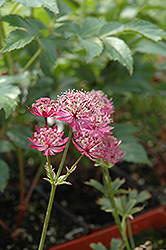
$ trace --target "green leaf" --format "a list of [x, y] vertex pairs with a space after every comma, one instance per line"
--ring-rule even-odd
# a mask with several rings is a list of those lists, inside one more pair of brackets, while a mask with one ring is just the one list
[[98, 35], [99, 35], [100, 38], [104, 38], [104, 37], [116, 34], [123, 31], [125, 26], [123, 26], [125, 25], [119, 22], [109, 22], [107, 23], [101, 27], [101, 28]]
[[127, 45], [124, 41], [118, 38], [114, 37], [107, 37], [102, 39], [105, 46], [106, 52], [106, 53], [111, 60], [117, 61], [127, 68], [130, 74], [132, 74], [133, 70], [133, 59], [131, 53], [131, 51]]
[[7, 50], [9, 52], [15, 49], [19, 49], [24, 47], [28, 44], [32, 42], [33, 39], [34, 41], [35, 35], [31, 35], [29, 32], [22, 30], [15, 30], [13, 31], [12, 31], [6, 39], [6, 44], [5, 46], [2, 50], [2, 52], [6, 52]]
[[125, 208], [125, 214], [126, 214], [130, 215], [130, 211], [136, 204], [136, 199], [130, 199], [127, 204]]
[[103, 21], [101, 19], [92, 17], [89, 17], [85, 19], [83, 24], [81, 33], [79, 33], [82, 38], [84, 37], [97, 35], [99, 31], [101, 26], [103, 25]]
[[101, 210], [104, 210], [106, 212], [113, 212], [114, 210], [114, 208], [113, 208], [109, 199], [105, 197], [101, 197], [103, 198], [99, 198], [96, 203], [101, 206]]
[[29, 17], [25, 17], [24, 19], [23, 17], [16, 15], [10, 15], [2, 17], [2, 20], [9, 23], [9, 25], [17, 28], [21, 28], [25, 29], [31, 33], [31, 35], [39, 34], [39, 30], [46, 29], [46, 26], [42, 23], [33, 18]]
[[165, 57], [166, 57], [166, 43], [164, 41], [160, 41], [156, 43], [156, 42], [149, 40], [141, 39], [140, 42], [139, 42], [134, 50], [134, 51], [142, 53], [146, 53], [150, 54], [161, 55]]
[[7, 182], [9, 178], [9, 168], [6, 162], [0, 159], [0, 191], [3, 192], [7, 184]]
[[123, 243], [121, 239], [118, 239], [112, 238], [110, 248], [112, 250], [119, 250], [123, 249]]
[[0, 109], [2, 109], [3, 108], [6, 114], [5, 115], [6, 118], [8, 118], [10, 114], [14, 111], [19, 101], [20, 90], [17, 86], [7, 85], [0, 85], [0, 91], [1, 95], [0, 102]]
[[139, 193], [136, 202], [137, 200], [137, 203], [143, 202], [151, 198], [151, 194], [147, 191], [146, 190], [142, 191]]
[[100, 242], [96, 243], [98, 244], [94, 243], [91, 243], [90, 246], [93, 250], [106, 250], [107, 248]]
[[0, 0], [0, 8], [3, 4], [4, 3], [8, 0]]
[[31, 137], [32, 136], [32, 132], [28, 127], [24, 126], [18, 126], [20, 125], [13, 127], [9, 129], [6, 131], [7, 135], [12, 142], [18, 147], [20, 147], [26, 150], [30, 149], [29, 145], [30, 143], [28, 139], [27, 138], [27, 137]]
[[17, 2], [24, 5], [26, 7], [40, 7], [44, 6], [43, 7], [48, 9], [54, 13], [54, 14], [58, 14], [59, 12], [58, 5], [57, 7], [57, 2], [54, 0], [48, 0], [50, 1], [46, 0], [12, 0], [12, 2], [16, 1]]
[[47, 58], [48, 58], [49, 61], [52, 67], [56, 64], [55, 63], [57, 57], [57, 53], [55, 48], [50, 40], [46, 38], [39, 38], [38, 40], [40, 44], [43, 48]]
[[12, 143], [6, 140], [0, 140], [0, 153], [11, 152], [9, 151], [14, 150], [14, 147]]
[[90, 179], [90, 181], [87, 181], [84, 183], [96, 189], [102, 193], [105, 194], [105, 189], [103, 185], [99, 182], [93, 179]]
[[79, 38], [81, 44], [83, 45], [87, 52], [88, 57], [88, 61], [92, 60], [95, 57], [100, 55], [103, 49], [103, 44], [101, 40], [99, 38], [95, 37], [90, 37], [92, 38], [87, 38], [85, 39]]
[[152, 40], [157, 41], [161, 40], [163, 38], [161, 37], [166, 37], [166, 32], [158, 27], [158, 26], [150, 22], [143, 20], [140, 19], [136, 19], [126, 24], [125, 25], [124, 30], [128, 31], [132, 31], [140, 34]]
[[125, 179], [121, 179], [117, 178], [112, 182], [112, 190], [115, 191], [119, 189], [125, 182]]
[[130, 215], [132, 215], [141, 211], [144, 209], [144, 206], [140, 206], [142, 207], [134, 207], [134, 208], [130, 210]]
[[122, 142], [122, 143], [119, 147], [119, 149], [124, 149], [123, 161], [124, 160], [128, 162], [139, 163], [144, 163], [150, 165], [151, 165], [151, 163], [148, 158], [147, 154], [144, 148], [140, 143], [136, 142]]

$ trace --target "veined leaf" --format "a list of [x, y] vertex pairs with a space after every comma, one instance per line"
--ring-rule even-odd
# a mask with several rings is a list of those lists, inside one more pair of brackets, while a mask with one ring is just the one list
[[97, 35], [101, 27], [104, 23], [103, 21], [98, 18], [90, 17], [89, 17], [85, 19], [83, 24], [81, 34], [79, 33], [82, 38], [84, 37]]
[[6, 44], [4, 48], [3, 47], [2, 52], [4, 52], [9, 51], [9, 52], [15, 49], [19, 49], [24, 47], [28, 44], [33, 40], [34, 40], [35, 36], [36, 35], [32, 35], [28, 32], [23, 30], [15, 30], [13, 31], [12, 31], [6, 39]]
[[10, 24], [8, 25], [18, 28], [22, 28], [30, 32], [32, 36], [33, 35], [38, 34], [40, 29], [46, 29], [46, 26], [42, 23], [34, 19], [35, 18], [27, 17], [23, 18], [23, 17], [16, 15], [10, 15], [2, 17], [2, 20], [8, 23]]
[[118, 38], [114, 37], [107, 37], [102, 39], [106, 49], [106, 52], [108, 56], [111, 60], [118, 61], [124, 66], [128, 69], [129, 73], [132, 74], [133, 70], [133, 59], [131, 53], [131, 51], [126, 43], [122, 40]]
[[112, 35], [116, 34], [123, 31], [125, 26], [123, 26], [125, 25], [119, 22], [109, 22], [107, 23], [101, 27], [101, 28], [98, 35], [99, 35], [100, 38], [102, 38]]
[[17, 2], [24, 5], [26, 7], [40, 7], [44, 6], [43, 7], [48, 9], [54, 13], [54, 14], [58, 14], [59, 12], [58, 5], [57, 7], [57, 2], [54, 0], [48, 0], [50, 1], [46, 0], [12, 0], [12, 2], [16, 1]]
[[103, 49], [103, 44], [101, 40], [99, 38], [95, 37], [90, 37], [92, 38], [87, 38], [85, 39], [79, 38], [81, 44], [83, 45], [87, 52], [88, 56], [88, 61], [89, 61], [95, 57], [100, 55]]
[[6, 162], [0, 159], [0, 190], [1, 192], [5, 189], [7, 182], [9, 178], [9, 168]]
[[158, 27], [158, 26], [150, 22], [144, 20], [138, 19], [136, 19], [126, 24], [125, 25], [124, 30], [128, 31], [127, 30], [135, 32], [140, 34], [152, 40], [157, 41], [162, 39], [162, 37], [166, 37], [166, 32]]
[[142, 53], [146, 53], [151, 54], [161, 55], [165, 57], [166, 57], [166, 43], [164, 41], [160, 41], [156, 43], [156, 42], [149, 40], [145, 39], [141, 39], [140, 41], [134, 50], [134, 51]]
[[52, 67], [55, 65], [56, 57], [57, 57], [57, 53], [55, 48], [50, 40], [46, 38], [39, 38], [38, 40], [41, 46], [43, 47], [44, 51], [45, 52], [48, 59]]

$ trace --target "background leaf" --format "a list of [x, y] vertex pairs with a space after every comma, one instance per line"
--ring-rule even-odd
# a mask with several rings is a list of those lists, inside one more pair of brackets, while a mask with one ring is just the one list
[[15, 49], [19, 49], [25, 47], [25, 45], [26, 45], [32, 42], [33, 39], [34, 41], [35, 35], [31, 35], [29, 32], [22, 30], [15, 30], [13, 31], [12, 31], [6, 39], [6, 44], [4, 48], [3, 47], [2, 52], [6, 52], [7, 51], [9, 52]]
[[133, 70], [133, 61], [130, 49], [129, 48], [126, 43], [122, 40], [118, 38], [114, 37], [107, 37], [102, 39], [105, 46], [106, 52], [106, 53], [111, 60], [118, 61], [124, 66], [128, 69], [129, 73], [132, 74]]
[[0, 140], [0, 153], [10, 152], [10, 151], [15, 149], [15, 148], [11, 142], [6, 140]]
[[1, 159], [0, 160], [0, 190], [1, 192], [4, 191], [5, 188], [7, 184], [7, 182], [9, 178], [9, 168], [6, 162]]

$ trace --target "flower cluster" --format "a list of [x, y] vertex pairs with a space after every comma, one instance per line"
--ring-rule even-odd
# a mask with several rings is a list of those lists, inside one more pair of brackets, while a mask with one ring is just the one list
[[[105, 161], [109, 161], [113, 164], [119, 161], [123, 155], [123, 150], [119, 150], [118, 147], [120, 143], [112, 134], [112, 129], [111, 125], [112, 119], [112, 115], [114, 112], [114, 107], [111, 99], [108, 99], [106, 95], [101, 91], [97, 91], [93, 90], [89, 92], [74, 90], [68, 90], [58, 96], [57, 100], [52, 100], [48, 98], [42, 98], [36, 101], [36, 103], [32, 105], [32, 109], [28, 108], [34, 115], [43, 117], [47, 120], [47, 117], [52, 117], [57, 120], [67, 122], [73, 130], [73, 139], [72, 141], [74, 145], [81, 154], [84, 154], [92, 160], [100, 158]], [[34, 139], [28, 138], [32, 144], [31, 147], [40, 151], [44, 151], [44, 155], [52, 155], [63, 150], [68, 139], [69, 138], [62, 139], [63, 133], [59, 133], [56, 126], [52, 129], [47, 127], [47, 122], [45, 128], [41, 129], [37, 127], [37, 132], [32, 135]]]

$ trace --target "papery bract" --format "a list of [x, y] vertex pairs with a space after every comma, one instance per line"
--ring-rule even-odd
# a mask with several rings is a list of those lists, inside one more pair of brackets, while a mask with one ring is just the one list
[[36, 127], [36, 131], [38, 132], [33, 133], [33, 139], [28, 137], [29, 140], [32, 144], [30, 147], [39, 151], [44, 151], [44, 154], [42, 155], [55, 155], [55, 153], [58, 153], [62, 151], [67, 146], [63, 145], [68, 141], [68, 137], [63, 139], [62, 138], [62, 137], [64, 133], [62, 132], [58, 132], [58, 127], [56, 126], [53, 127], [55, 128], [49, 128], [46, 126], [43, 128], [39, 128], [37, 125]]
[[55, 100], [48, 98], [41, 98], [35, 101], [37, 102], [32, 104], [32, 109], [28, 107], [27, 107], [30, 111], [30, 112], [36, 116], [41, 117], [47, 118], [48, 117], [52, 117], [56, 115], [56, 104]]

